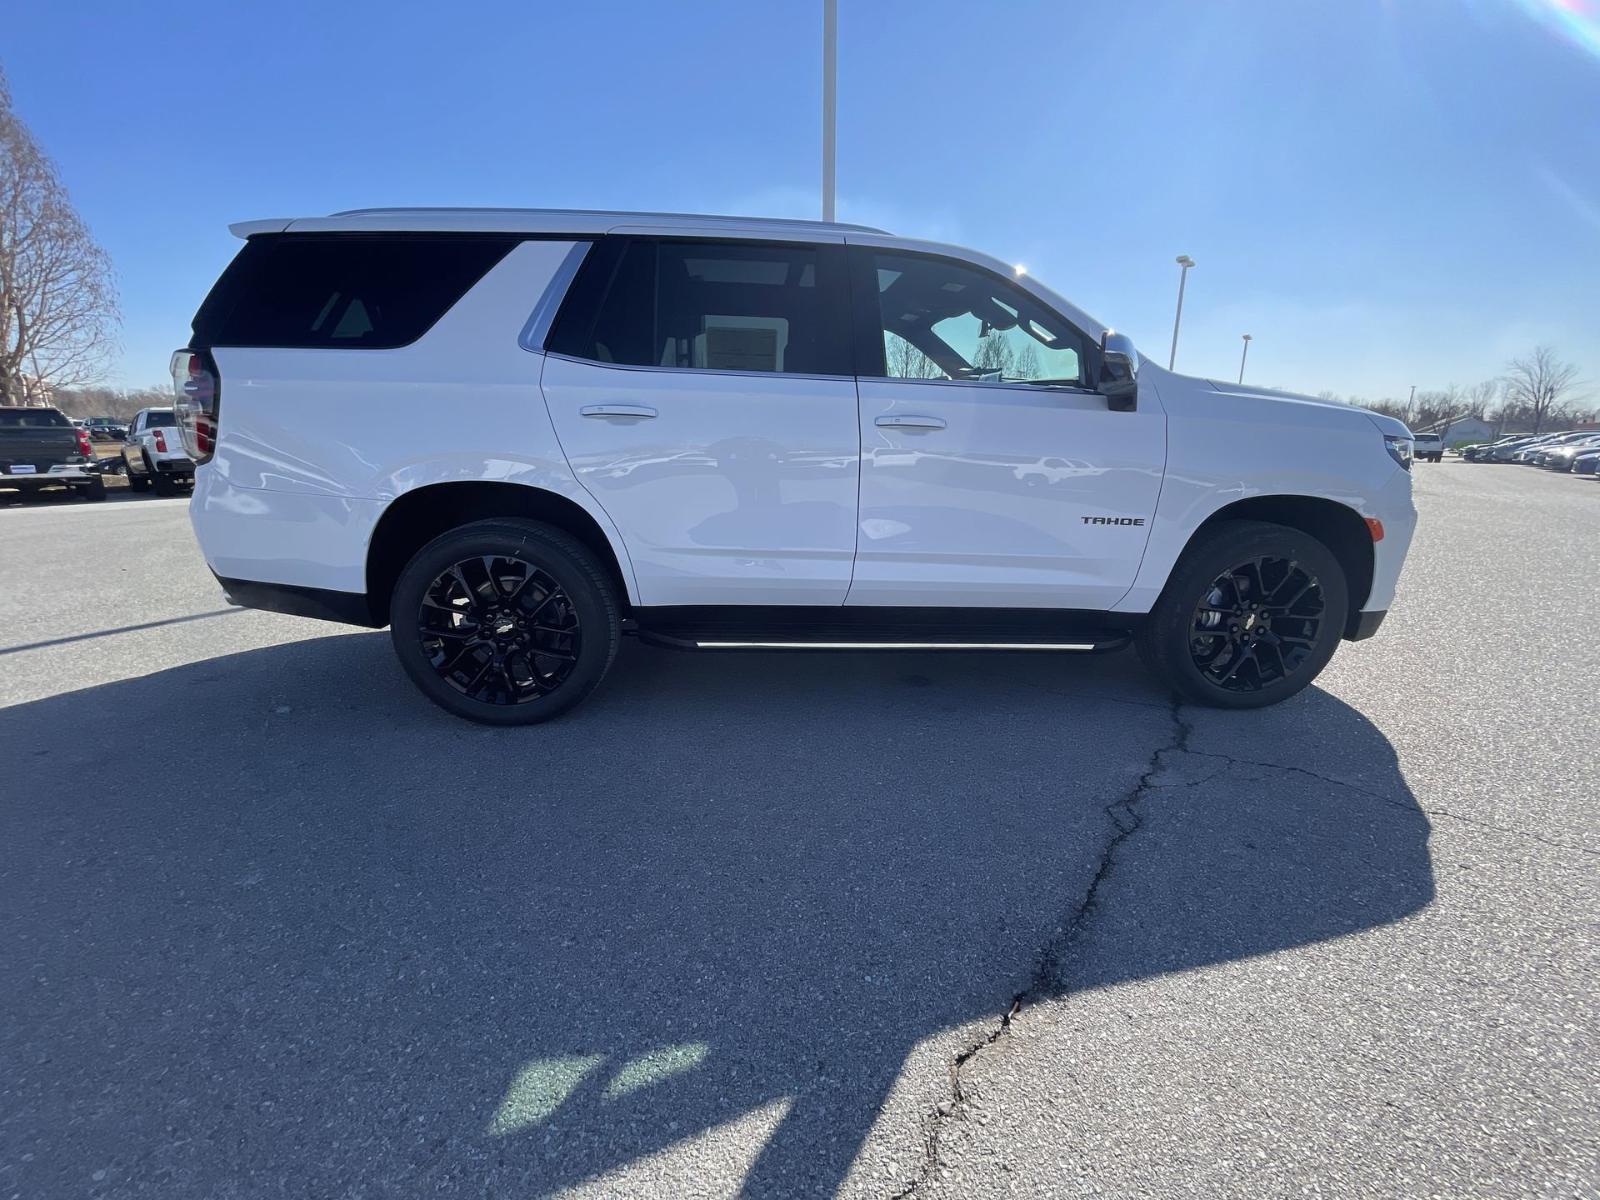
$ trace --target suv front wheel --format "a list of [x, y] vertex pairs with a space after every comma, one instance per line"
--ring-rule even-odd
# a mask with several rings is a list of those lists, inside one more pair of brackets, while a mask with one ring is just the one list
[[1348, 610], [1348, 591], [1342, 567], [1322, 542], [1299, 530], [1262, 521], [1224, 521], [1202, 531], [1180, 559], [1135, 643], [1144, 662], [1187, 700], [1215, 707], [1239, 709], [1267, 706], [1294, 695], [1314, 680], [1329, 661], [1342, 635]]
[[402, 666], [426, 696], [453, 714], [486, 724], [515, 725], [547, 721], [577, 704], [597, 686], [616, 654], [621, 634], [620, 610], [614, 588], [602, 566], [585, 546], [563, 531], [531, 520], [497, 519], [472, 522], [439, 536], [422, 548], [403, 569], [390, 600], [391, 637]]

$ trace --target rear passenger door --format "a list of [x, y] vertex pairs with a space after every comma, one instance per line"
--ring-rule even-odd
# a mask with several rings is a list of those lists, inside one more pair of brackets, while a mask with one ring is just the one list
[[860, 440], [843, 243], [793, 243], [615, 236], [597, 241], [584, 260], [546, 338], [542, 386], [553, 422], [574, 474], [621, 531], [644, 605], [842, 605], [849, 587], [854, 556]]

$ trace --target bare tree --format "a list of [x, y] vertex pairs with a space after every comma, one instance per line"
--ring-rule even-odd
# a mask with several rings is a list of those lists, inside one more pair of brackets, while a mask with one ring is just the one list
[[1038, 354], [1032, 338], [1022, 343], [1021, 349], [1017, 354], [1012, 368], [1015, 378], [1023, 380], [1038, 379], [1041, 375], [1041, 368]]
[[[74, 210], [55, 169], [12, 108], [9, 86], [0, 72], [0, 401], [23, 404], [41, 388], [85, 383], [101, 376], [113, 346], [118, 313], [109, 260]], [[25, 388], [24, 375], [35, 381]]]
[[943, 379], [948, 377], [937, 363], [910, 342], [896, 334], [885, 331], [885, 346], [888, 373], [891, 378], [922, 379]]
[[1544, 421], [1564, 415], [1577, 383], [1579, 370], [1575, 364], [1562, 362], [1550, 346], [1538, 346], [1527, 355], [1512, 359], [1508, 366], [1504, 383], [1506, 405], [1517, 410], [1515, 415], [1531, 420], [1534, 434], [1541, 432]]
[[1014, 356], [1012, 346], [1004, 334], [997, 330], [993, 330], [979, 338], [972, 365], [976, 371], [987, 374], [997, 374], [1002, 377], [1011, 376]]
[[169, 406], [174, 402], [171, 385], [155, 385], [136, 389], [117, 389], [101, 386], [72, 387], [56, 389], [50, 403], [71, 417], [83, 418], [105, 416], [123, 420], [130, 419], [140, 408]]
[[1409, 423], [1409, 410], [1406, 402], [1387, 397], [1370, 401], [1360, 397], [1352, 397], [1348, 402], [1356, 406]]
[[[1446, 389], [1418, 392], [1414, 402], [1414, 420], [1410, 423], [1413, 429], [1437, 432], [1443, 441], [1448, 442], [1450, 426], [1468, 416], [1482, 416], [1483, 404], [1478, 397], [1483, 388], [1482, 384], [1466, 387], [1451, 383]], [[1491, 383], [1489, 387], [1491, 392], [1495, 386]]]
[[1471, 385], [1464, 390], [1467, 409], [1465, 416], [1481, 420], [1485, 420], [1501, 391], [1501, 384], [1500, 380], [1490, 379]]

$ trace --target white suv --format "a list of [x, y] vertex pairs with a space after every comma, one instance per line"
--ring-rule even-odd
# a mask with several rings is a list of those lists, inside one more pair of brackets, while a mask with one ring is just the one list
[[401, 663], [426, 696], [459, 716], [502, 725], [546, 720], [577, 703], [601, 681], [624, 632], [683, 648], [1105, 650], [1135, 641], [1147, 663], [1185, 699], [1241, 709], [1281, 701], [1314, 680], [1341, 640], [1371, 636], [1388, 610], [1413, 529], [1410, 435], [1402, 423], [1340, 404], [1180, 376], [1138, 356], [1129, 342], [1023, 273], [981, 254], [848, 225], [678, 215], [548, 211], [366, 210], [232, 226], [247, 242], [205, 300], [173, 365], [180, 423], [198, 474], [190, 513], [204, 555], [232, 602], [390, 630]]

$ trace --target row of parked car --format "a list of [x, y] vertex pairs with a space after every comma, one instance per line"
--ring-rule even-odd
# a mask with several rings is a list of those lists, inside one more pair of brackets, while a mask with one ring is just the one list
[[1513, 462], [1582, 475], [1600, 475], [1600, 429], [1593, 428], [1538, 435], [1515, 435], [1492, 442], [1465, 446], [1461, 452], [1463, 460], [1471, 462]]
[[127, 437], [129, 430], [129, 422], [106, 416], [100, 416], [83, 419], [73, 418], [72, 424], [87, 431], [92, 439], [103, 441], [122, 441]]
[[5, 406], [0, 407], [0, 489], [31, 493], [46, 488], [64, 488], [88, 500], [104, 500], [106, 474], [125, 474], [130, 489], [139, 492], [154, 490], [158, 495], [175, 495], [185, 485], [193, 482], [194, 464], [183, 445], [173, 408], [141, 408], [129, 425], [121, 427], [119, 454], [102, 458], [92, 449], [91, 438], [106, 439], [92, 422], [75, 421], [53, 407]]

